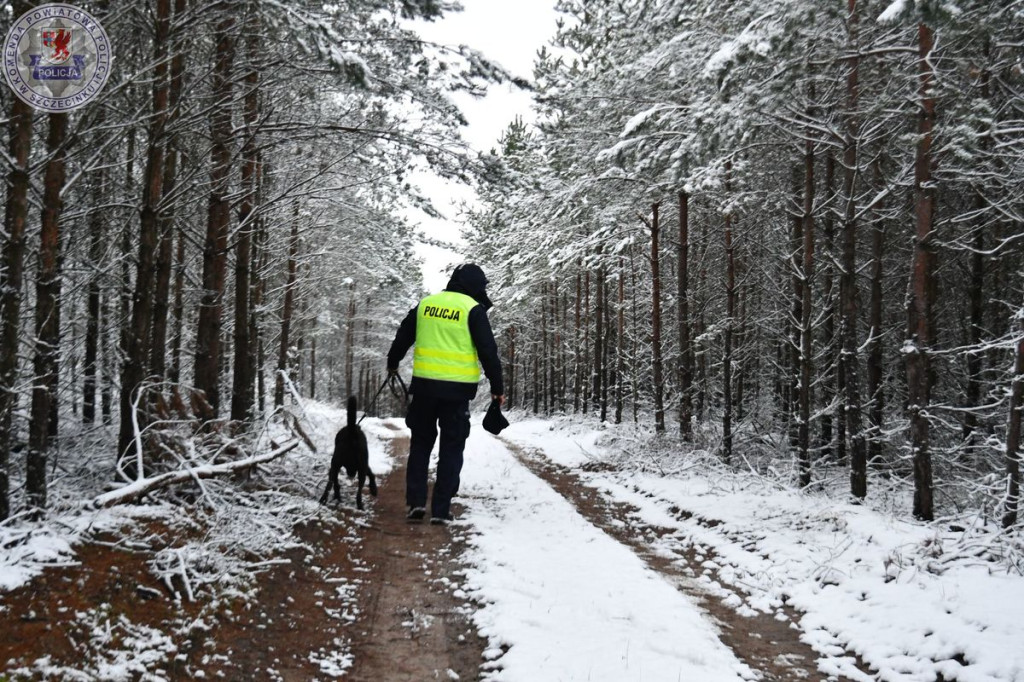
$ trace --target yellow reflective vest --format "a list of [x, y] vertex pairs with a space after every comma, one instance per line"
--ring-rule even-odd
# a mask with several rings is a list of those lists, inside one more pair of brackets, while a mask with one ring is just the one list
[[417, 309], [416, 334], [413, 363], [413, 376], [425, 379], [476, 384], [480, 379], [480, 368], [476, 349], [472, 341], [469, 325], [469, 313], [478, 303], [470, 296], [458, 292], [444, 291], [421, 300]]

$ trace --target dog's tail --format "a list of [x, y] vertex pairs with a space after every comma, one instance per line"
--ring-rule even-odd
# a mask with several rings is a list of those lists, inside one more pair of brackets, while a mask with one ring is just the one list
[[357, 400], [355, 396], [351, 396], [347, 402], [347, 420], [348, 426], [353, 427], [357, 424]]

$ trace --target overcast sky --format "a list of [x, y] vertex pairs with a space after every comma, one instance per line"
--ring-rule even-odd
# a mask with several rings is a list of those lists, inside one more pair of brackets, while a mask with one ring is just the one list
[[[448, 45], [465, 45], [478, 50], [517, 76], [531, 79], [534, 58], [538, 50], [548, 42], [556, 30], [555, 0], [518, 0], [514, 2], [499, 0], [463, 0], [465, 11], [451, 14], [441, 21], [416, 23], [416, 27], [426, 40]], [[530, 95], [508, 85], [491, 86], [486, 97], [479, 99], [459, 93], [453, 97], [470, 123], [463, 131], [463, 137], [476, 151], [487, 151], [494, 147], [499, 136], [517, 115], [531, 122]], [[421, 173], [415, 179], [431, 197], [439, 210], [447, 216], [445, 220], [435, 220], [417, 211], [409, 212], [409, 218], [419, 225], [425, 234], [450, 242], [458, 242], [461, 227], [456, 216], [460, 202], [474, 200], [473, 192], [467, 187], [443, 181]], [[461, 260], [457, 254], [436, 247], [420, 244], [416, 251], [424, 260], [424, 282], [429, 291], [438, 291], [445, 285], [452, 264]]]

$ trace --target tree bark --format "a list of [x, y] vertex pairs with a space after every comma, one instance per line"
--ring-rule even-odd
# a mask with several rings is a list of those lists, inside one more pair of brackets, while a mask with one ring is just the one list
[[181, 372], [181, 353], [185, 322], [184, 301], [184, 292], [185, 274], [187, 266], [185, 258], [185, 237], [184, 230], [178, 229], [177, 246], [175, 257], [175, 274], [173, 296], [173, 314], [175, 321], [175, 329], [171, 346], [171, 366], [167, 374], [170, 382], [179, 383]]
[[350, 295], [346, 327], [346, 370], [345, 397], [352, 395], [354, 351], [355, 325], [356, 306], [354, 290]]
[[679, 243], [677, 247], [678, 269], [677, 285], [678, 327], [680, 355], [679, 368], [680, 392], [679, 425], [681, 437], [687, 441], [692, 441], [692, 402], [694, 363], [689, 312], [689, 278], [688, 274], [689, 248], [689, 195], [681, 190], [678, 194], [679, 208]]
[[170, 22], [170, 0], [156, 0], [154, 51], [155, 66], [152, 95], [153, 115], [150, 126], [140, 222], [139, 244], [134, 295], [120, 390], [120, 423], [118, 447], [118, 455], [123, 457], [135, 442], [133, 420], [133, 396], [146, 378], [152, 327], [156, 254], [158, 237], [159, 209], [162, 191], [164, 156], [164, 133], [168, 93], [167, 70], [167, 45]]
[[259, 75], [257, 64], [259, 56], [260, 24], [255, 11], [248, 22], [246, 42], [247, 50], [247, 71], [244, 81], [245, 92], [244, 111], [245, 140], [242, 152], [242, 171], [241, 182], [245, 195], [239, 211], [239, 232], [236, 249], [233, 387], [231, 402], [231, 420], [241, 422], [251, 416], [254, 397], [249, 327], [250, 305], [250, 276], [252, 236], [255, 222], [253, 213], [256, 207], [257, 185], [259, 174], [257, 154], [256, 128], [259, 114]]
[[559, 322], [559, 295], [558, 280], [556, 276], [551, 282], [552, 320], [552, 338], [550, 384], [549, 391], [551, 395], [552, 410], [560, 410], [564, 412], [564, 401], [559, 379], [559, 373], [561, 368], [562, 328]]
[[[723, 433], [723, 461], [728, 465], [731, 461], [733, 442], [732, 423], [733, 415], [732, 373], [733, 367], [733, 320], [735, 313], [736, 294], [735, 275], [735, 261], [732, 228], [732, 214], [727, 211], [724, 216], [724, 231], [726, 258], [726, 317], [723, 335], [723, 415], [722, 419]], [[731, 163], [726, 164], [727, 179], [731, 168]], [[728, 178], [726, 184], [726, 196], [730, 192]]]
[[[132, 295], [133, 295], [130, 265], [132, 261], [131, 255], [133, 243], [133, 232], [131, 227], [134, 219], [134, 209], [130, 209], [121, 233], [121, 270], [119, 304], [119, 311], [120, 329], [118, 350], [120, 354], [119, 362], [122, 366], [128, 350], [129, 338], [131, 332], [130, 321], [132, 313]], [[127, 132], [124, 195], [132, 198], [135, 193], [135, 161], [136, 127], [132, 125]]]
[[801, 279], [801, 309], [800, 384], [799, 407], [800, 412], [799, 433], [800, 481], [802, 487], [811, 485], [812, 473], [810, 422], [812, 396], [813, 352], [812, 303], [812, 286], [814, 274], [814, 219], [813, 215], [815, 182], [814, 171], [814, 144], [808, 139], [805, 143], [805, 153], [804, 160], [805, 172], [803, 198], [803, 231]]
[[[823, 323], [823, 342], [826, 349], [825, 356], [824, 383], [826, 395], [821, 401], [826, 404], [837, 402], [841, 406], [841, 401], [836, 401], [838, 390], [837, 382], [839, 354], [835, 352], [836, 345], [835, 334], [835, 322], [838, 314], [832, 264], [835, 256], [835, 238], [833, 212], [830, 208], [824, 212], [823, 227], [826, 253], [823, 263], [823, 302], [826, 307]], [[831, 459], [833, 452], [833, 413], [825, 409], [821, 416], [820, 445], [820, 456], [825, 459]], [[827, 153], [825, 161], [825, 182], [826, 204], [831, 203], [834, 197], [835, 160], [831, 153]]]
[[652, 296], [652, 351], [655, 415], [655, 426], [656, 432], [661, 433], [665, 432], [664, 393], [661, 336], [661, 288], [659, 234], [659, 203], [654, 203], [652, 207], [651, 238]]
[[215, 418], [219, 411], [220, 398], [219, 391], [223, 297], [225, 288], [227, 246], [230, 215], [229, 181], [231, 157], [232, 68], [235, 50], [233, 31], [235, 18], [229, 12], [217, 22], [215, 38], [216, 51], [212, 82], [213, 104], [211, 112], [211, 183], [206, 234], [203, 252], [203, 292], [200, 300], [196, 342], [194, 386], [203, 393], [210, 412], [201, 416], [207, 419]]
[[[168, 205], [168, 198], [175, 186], [179, 156], [174, 135], [165, 135], [163, 177], [161, 183], [161, 208], [158, 218], [159, 240], [157, 249], [156, 272], [151, 330], [149, 370], [152, 375], [163, 378], [166, 373], [166, 348], [168, 316], [170, 304], [171, 275], [174, 257], [174, 213]], [[167, 111], [164, 129], [171, 129], [178, 116], [183, 80], [184, 63], [183, 28], [179, 27], [174, 41], [167, 98]], [[185, 15], [186, 0], [175, 0], [174, 16], [179, 19]]]
[[587, 380], [590, 368], [590, 351], [591, 347], [590, 330], [591, 313], [590, 308], [590, 294], [591, 280], [589, 267], [584, 273], [583, 330], [583, 363], [580, 370], [580, 377], [583, 392], [581, 400], [583, 414], [587, 414], [590, 401], [591, 382]]
[[579, 413], [580, 407], [581, 361], [582, 353], [580, 345], [581, 319], [581, 298], [582, 294], [581, 281], [581, 274], [577, 271], [575, 281], [574, 318], [574, 375], [573, 398], [573, 408], [574, 414]]
[[847, 109], [843, 145], [844, 178], [843, 183], [843, 200], [845, 204], [841, 283], [843, 352], [842, 357], [842, 369], [845, 392], [845, 425], [850, 437], [851, 493], [857, 498], [864, 498], [867, 492], [865, 435], [862, 426], [859, 379], [859, 351], [857, 330], [858, 304], [856, 274], [856, 217], [855, 186], [858, 169], [859, 120], [857, 112], [859, 93], [859, 60], [857, 56], [858, 28], [857, 0], [848, 0], [849, 13], [848, 26], [851, 54], [846, 83]]
[[[599, 265], [596, 275], [596, 305], [593, 379], [592, 383], [593, 387], [592, 399], [595, 412], [600, 411], [602, 423], [606, 418], [606, 406], [601, 399], [602, 393], [603, 368], [605, 333], [604, 303], [605, 293], [605, 277], [603, 265]], [[598, 259], [602, 259], [602, 249], [599, 245], [597, 252]]]
[[539, 300], [540, 309], [541, 351], [539, 359], [540, 369], [540, 388], [542, 395], [541, 400], [545, 414], [550, 414], [550, 408], [548, 390], [548, 374], [550, 370], [549, 336], [548, 329], [549, 322], [548, 311], [548, 288], [546, 282], [542, 282]]
[[[982, 216], [987, 203], [981, 187], [975, 189], [975, 202], [974, 207], [979, 217], [974, 229], [970, 255], [970, 275], [968, 287], [969, 318], [968, 345], [973, 348], [980, 347], [984, 333], [985, 229]], [[965, 391], [963, 429], [963, 440], [968, 447], [973, 447], [976, 439], [975, 432], [978, 427], [978, 415], [974, 410], [981, 404], [983, 360], [983, 354], [976, 352], [968, 352], [966, 356], [967, 381]], [[990, 73], [986, 65], [981, 71], [980, 96], [986, 100], [990, 99]], [[979, 145], [985, 153], [989, 152], [992, 142], [992, 136], [987, 134], [982, 136]], [[985, 53], [987, 59], [990, 47], [986, 40]]]
[[[870, 285], [869, 321], [870, 330], [869, 335], [870, 341], [867, 345], [867, 394], [870, 400], [869, 419], [871, 436], [867, 444], [867, 457], [869, 463], [876, 464], [880, 461], [883, 441], [882, 432], [884, 416], [883, 363], [882, 328], [883, 322], [883, 280], [884, 223], [877, 217], [875, 223], [872, 227], [872, 267]], [[882, 187], [881, 173], [876, 160], [875, 167], [876, 187]]]
[[[15, 437], [13, 414], [18, 398], [16, 391], [18, 368], [19, 334], [24, 272], [24, 259], [28, 205], [27, 198], [30, 180], [29, 161], [32, 133], [33, 109], [19, 98], [12, 97], [11, 118], [8, 124], [8, 152], [13, 164], [8, 175], [4, 230], [7, 238], [4, 244], [2, 261], [3, 267], [2, 292], [0, 299], [0, 522], [10, 515], [9, 490], [9, 475], [10, 457]], [[18, 2], [14, 8], [15, 17], [26, 11], [25, 2]]]
[[623, 260], [620, 256], [619, 260], [618, 283], [618, 297], [616, 349], [616, 390], [615, 423], [621, 425], [622, 419], [624, 393], [623, 389], [624, 379], [624, 347], [625, 325], [625, 269]]
[[801, 278], [804, 222], [802, 211], [802, 168], [795, 163], [792, 167], [792, 199], [789, 266], [790, 276], [790, 311], [788, 326], [787, 380], [785, 384], [787, 428], [790, 451], [797, 453], [799, 461], [800, 441], [800, 411], [801, 341], [802, 337], [800, 328], [803, 315], [802, 283]]
[[[98, 362], [101, 329], [100, 324], [102, 285], [102, 260], [105, 247], [106, 219], [102, 206], [106, 191], [106, 164], [101, 162], [100, 166], [93, 174], [91, 186], [91, 197], [94, 204], [89, 208], [88, 219], [89, 245], [88, 249], [89, 281], [87, 289], [86, 324], [82, 392], [82, 420], [84, 424], [90, 425], [94, 423], [96, 414]], [[102, 127], [105, 117], [101, 110], [98, 116], [98, 127]]]
[[284, 374], [289, 371], [289, 358], [290, 336], [294, 306], [294, 292], [297, 276], [298, 230], [299, 213], [296, 209], [292, 224], [287, 267], [287, 276], [281, 321], [281, 334], [275, 388], [275, 406], [281, 408], [284, 404]]
[[929, 425], [927, 413], [930, 403], [931, 382], [930, 351], [933, 334], [931, 326], [934, 288], [933, 278], [935, 254], [932, 242], [935, 192], [931, 185], [932, 171], [931, 143], [935, 116], [935, 104], [933, 88], [934, 75], [930, 61], [934, 40], [932, 30], [923, 22], [918, 24], [918, 67], [920, 106], [918, 125], [918, 142], [915, 163], [914, 201], [915, 205], [915, 239], [908, 307], [908, 329], [906, 351], [908, 394], [908, 410], [910, 414], [910, 440], [912, 449], [915, 487], [913, 515], [928, 522], [934, 518]]
[[1021, 410], [1024, 405], [1024, 307], [1022, 313], [1018, 313], [1018, 338], [1015, 349], [1014, 372], [1012, 379], [1007, 429], [1005, 462], [1007, 485], [1007, 491], [1002, 522], [1004, 528], [1009, 528], [1017, 523], [1020, 503], [1020, 454], [1021, 426]]
[[49, 157], [45, 171], [40, 243], [36, 279], [36, 291], [34, 377], [32, 394], [26, 476], [27, 506], [39, 510], [46, 508], [47, 494], [46, 464], [50, 440], [50, 424], [52, 404], [56, 399], [54, 385], [59, 345], [59, 328], [57, 310], [60, 285], [60, 216], [63, 203], [61, 195], [65, 179], [65, 143], [68, 119], [65, 113], [49, 114], [49, 128], [47, 146]]

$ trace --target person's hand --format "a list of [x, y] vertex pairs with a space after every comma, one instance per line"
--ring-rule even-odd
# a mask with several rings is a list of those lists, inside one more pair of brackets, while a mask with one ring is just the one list
[[388, 368], [387, 370], [387, 374], [388, 378], [395, 376], [397, 376], [398, 372], [398, 368]]
[[506, 401], [505, 397], [504, 395], [500, 395], [492, 394], [492, 400], [495, 400], [499, 402], [499, 406], [503, 407], [505, 405]]

